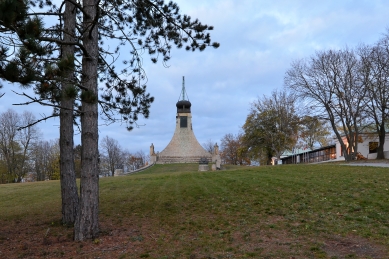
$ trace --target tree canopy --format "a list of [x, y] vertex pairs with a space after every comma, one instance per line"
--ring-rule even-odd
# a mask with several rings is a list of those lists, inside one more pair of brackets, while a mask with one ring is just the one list
[[294, 95], [276, 90], [272, 92], [270, 97], [264, 96], [251, 104], [251, 109], [249, 114], [243, 127], [244, 134], [243, 138], [245, 144], [250, 152], [257, 157], [266, 156], [269, 164], [270, 159], [274, 156], [280, 158], [284, 151], [292, 149], [296, 143], [298, 136], [299, 118], [296, 112], [295, 101]]

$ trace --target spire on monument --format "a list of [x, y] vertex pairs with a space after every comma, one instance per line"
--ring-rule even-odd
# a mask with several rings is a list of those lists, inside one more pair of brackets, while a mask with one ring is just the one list
[[[185, 89], [185, 79], [183, 75], [182, 84], [182, 90], [180, 96], [181, 99], [182, 97], [181, 101], [189, 101], [189, 99]], [[186, 100], [185, 98], [186, 95]]]

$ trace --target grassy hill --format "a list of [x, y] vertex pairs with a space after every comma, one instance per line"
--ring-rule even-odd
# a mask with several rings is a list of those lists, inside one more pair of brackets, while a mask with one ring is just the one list
[[218, 172], [198, 172], [196, 164], [178, 164], [174, 165], [158, 165], [134, 175], [100, 179], [100, 212], [101, 234], [98, 239], [86, 242], [72, 242], [72, 229], [60, 225], [60, 187], [58, 181], [34, 183], [0, 185], [0, 258], [214, 258], [389, 258], [389, 172], [388, 168], [364, 167], [353, 167], [326, 164], [316, 165], [294, 165], [251, 167], [232, 166]]

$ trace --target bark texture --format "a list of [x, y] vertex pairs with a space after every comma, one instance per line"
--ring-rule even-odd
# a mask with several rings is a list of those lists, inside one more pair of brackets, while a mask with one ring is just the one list
[[[60, 115], [60, 171], [61, 187], [62, 209], [62, 224], [73, 225], [76, 219], [78, 207], [78, 196], [75, 171], [74, 158], [74, 145], [73, 138], [74, 134], [73, 123], [73, 111], [74, 98], [66, 95], [67, 89], [73, 86], [73, 67], [69, 67], [64, 74], [62, 84], [62, 95]], [[64, 20], [64, 33], [63, 37], [64, 41], [69, 42], [74, 41], [74, 36], [76, 21], [76, 15], [74, 7], [70, 2], [66, 1], [65, 5]], [[74, 46], [70, 45], [62, 45], [62, 58], [69, 58], [73, 59], [74, 55]]]
[[82, 82], [84, 88], [81, 97], [82, 102], [81, 127], [81, 139], [82, 149], [81, 154], [82, 158], [81, 169], [80, 198], [80, 204], [75, 227], [75, 240], [79, 240], [92, 239], [97, 237], [99, 233], [99, 221], [98, 217], [99, 203], [99, 185], [98, 162], [98, 130], [97, 81], [98, 49], [98, 38], [97, 21], [96, 17], [97, 13], [97, 2], [94, 0], [83, 0], [84, 13], [83, 28], [84, 29], [83, 40], [84, 47], [88, 52], [83, 55], [82, 66], [82, 71], [83, 75]]

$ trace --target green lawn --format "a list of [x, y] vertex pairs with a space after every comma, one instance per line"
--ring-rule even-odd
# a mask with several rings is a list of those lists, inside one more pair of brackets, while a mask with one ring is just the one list
[[[42, 248], [40, 253], [50, 258], [56, 257], [73, 258], [271, 258], [389, 258], [389, 169], [372, 167], [353, 167], [327, 164], [315, 165], [294, 165], [251, 167], [228, 167], [224, 170], [213, 172], [198, 172], [196, 164], [156, 165], [146, 171], [133, 175], [100, 179], [100, 217], [102, 233], [98, 240], [75, 247], [71, 239], [71, 231], [57, 223], [61, 219], [59, 181], [36, 183], [0, 185], [0, 256], [8, 242], [5, 237], [6, 225], [16, 226], [21, 224], [45, 238], [52, 238], [51, 245], [57, 248]], [[34, 258], [27, 244], [27, 252], [17, 254], [21, 258]], [[64, 241], [65, 247], [59, 248], [60, 240]], [[45, 233], [50, 228], [49, 234]]]

